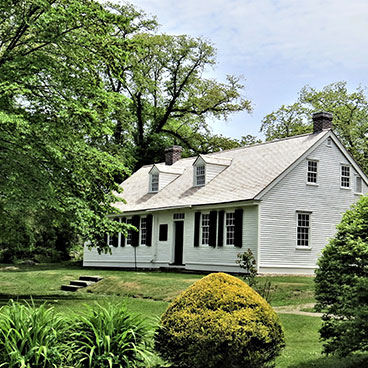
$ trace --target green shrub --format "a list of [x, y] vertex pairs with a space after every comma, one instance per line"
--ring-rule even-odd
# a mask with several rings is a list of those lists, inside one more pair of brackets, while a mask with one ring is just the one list
[[161, 318], [161, 323], [155, 335], [155, 347], [162, 357], [172, 362], [178, 367], [213, 368], [233, 368], [242, 367], [253, 368], [273, 366], [273, 361], [284, 345], [284, 335], [277, 315], [265, 300], [244, 282], [232, 276], [222, 273], [209, 275], [198, 281], [176, 298]]
[[246, 273], [241, 275], [241, 278], [251, 287], [259, 294], [269, 303], [271, 302], [272, 296], [278, 286], [273, 286], [270, 280], [265, 280], [263, 283], [256, 279], [258, 273], [257, 271], [256, 260], [251, 249], [248, 248], [248, 250], [242, 253], [238, 253], [236, 263], [240, 265], [238, 266], [246, 271]]
[[318, 262], [319, 267], [316, 271], [315, 285], [316, 289], [316, 309], [324, 312], [322, 327], [320, 331], [321, 338], [324, 342], [324, 353], [336, 353], [344, 356], [356, 351], [368, 351], [368, 197], [362, 197], [360, 201], [350, 210], [345, 213], [341, 222], [338, 226], [336, 235], [325, 248]]
[[72, 348], [72, 353], [68, 358], [68, 364], [74, 367], [102, 368], [107, 367], [148, 367], [153, 356], [152, 351], [152, 332], [150, 326], [144, 321], [142, 317], [128, 313], [125, 306], [121, 304], [103, 306], [96, 303], [94, 306], [89, 307], [89, 312], [85, 315], [76, 317], [71, 326], [68, 337]]
[[65, 330], [65, 324], [61, 317], [54, 314], [52, 308], [48, 308], [44, 305], [37, 308], [28, 304], [22, 304], [11, 301], [8, 305], [4, 306], [0, 309], [0, 367], [13, 368], [17, 368], [60, 367], [63, 355], [61, 339]]
[[242, 253], [238, 253], [236, 263], [240, 265], [238, 266], [246, 271], [246, 272], [243, 276], [242, 274], [243, 279], [247, 282], [249, 286], [253, 287], [256, 283], [257, 269], [256, 265], [256, 261], [252, 251], [248, 247], [248, 250]]

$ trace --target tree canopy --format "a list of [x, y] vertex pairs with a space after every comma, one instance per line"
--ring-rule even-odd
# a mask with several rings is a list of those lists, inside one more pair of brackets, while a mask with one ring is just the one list
[[129, 62], [115, 77], [108, 69], [110, 90], [127, 97], [129, 102], [126, 108], [115, 114], [116, 124], [114, 135], [116, 143], [130, 141], [136, 158], [136, 168], [142, 165], [162, 160], [165, 146], [172, 144], [180, 144], [191, 153], [205, 152], [238, 146], [238, 142], [224, 137], [212, 134], [208, 122], [208, 118], [218, 118], [226, 120], [230, 114], [244, 110], [251, 111], [250, 101], [241, 96], [243, 86], [239, 77], [227, 76], [225, 83], [204, 77], [204, 72], [215, 64], [215, 50], [210, 43], [200, 38], [194, 38], [186, 35], [174, 36], [163, 34], [133, 32], [131, 39], [144, 46], [130, 53]]
[[130, 8], [114, 7], [89, 0], [3, 0], [0, 6], [1, 21], [0, 26], [0, 220], [0, 245], [24, 244], [37, 244], [37, 224], [42, 218], [50, 228], [55, 227], [79, 235], [95, 244], [106, 229], [116, 228], [117, 224], [107, 220], [106, 215], [112, 211], [113, 190], [119, 190], [113, 175], [126, 172], [125, 162], [117, 159], [103, 149], [99, 142], [107, 134], [112, 134], [114, 127], [111, 117], [111, 112], [116, 104], [124, 103], [124, 98], [106, 90], [103, 78], [104, 63], [111, 58], [123, 66], [132, 49], [137, 47], [134, 42], [122, 37], [135, 17]]
[[332, 112], [333, 116], [333, 129], [334, 131], [355, 159], [366, 172], [368, 172], [368, 101], [365, 88], [359, 87], [351, 94], [348, 90], [346, 82], [338, 82], [326, 86], [321, 90], [317, 90], [306, 85], [300, 92], [298, 99], [294, 104], [287, 106], [284, 105], [276, 111], [269, 114], [263, 119], [260, 131], [264, 133], [267, 140], [286, 137], [313, 131], [312, 120], [312, 113], [322, 111]]
[[0, 248], [28, 245], [32, 247], [48, 243], [59, 244], [61, 249], [76, 239], [88, 240], [92, 246], [108, 249], [102, 240], [103, 234], [124, 230], [124, 225], [109, 220], [107, 215], [117, 211], [110, 205], [115, 201], [114, 193], [120, 191], [119, 184], [133, 168], [162, 159], [164, 148], [172, 144], [182, 144], [188, 152], [207, 152], [239, 145], [238, 141], [212, 134], [207, 118], [227, 119], [230, 113], [251, 109], [250, 102], [241, 95], [242, 87], [240, 78], [228, 75], [226, 83], [203, 77], [205, 70], [215, 64], [215, 50], [210, 43], [198, 38], [157, 34], [157, 23], [130, 5], [115, 5], [94, 0], [2, 0], [0, 7]]

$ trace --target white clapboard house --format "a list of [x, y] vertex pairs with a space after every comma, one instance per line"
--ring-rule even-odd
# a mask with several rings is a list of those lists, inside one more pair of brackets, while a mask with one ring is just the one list
[[140, 232], [129, 231], [127, 238], [120, 234], [106, 237], [112, 254], [100, 254], [94, 249], [84, 249], [84, 266], [157, 269], [162, 268], [182, 268], [188, 270], [239, 272], [241, 268], [235, 263], [237, 254], [250, 248], [255, 256], [259, 273], [313, 273], [321, 251], [333, 235], [343, 213], [367, 191], [367, 177], [332, 131], [332, 114], [322, 112], [313, 115], [315, 132], [246, 147], [188, 158], [181, 158], [181, 147], [175, 146], [166, 150], [166, 162], [143, 167], [122, 183], [124, 201], [114, 204], [122, 213], [115, 216], [118, 220], [133, 224]]

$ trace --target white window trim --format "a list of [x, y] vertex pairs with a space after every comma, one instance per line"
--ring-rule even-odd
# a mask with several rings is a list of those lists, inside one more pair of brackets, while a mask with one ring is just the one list
[[[359, 195], [363, 195], [363, 180], [361, 176], [357, 174], [355, 174], [354, 177], [354, 194]], [[361, 183], [361, 190], [360, 192], [356, 190], [357, 188], [357, 179], [360, 179]]]
[[[233, 248], [235, 244], [235, 212], [233, 211], [226, 211], [224, 215], [224, 226], [223, 235], [224, 233], [223, 240], [223, 246], [227, 247], [231, 247]], [[227, 244], [227, 229], [228, 227], [226, 222], [226, 218], [228, 214], [233, 214], [234, 216], [234, 225], [232, 225], [234, 228], [234, 235], [233, 233], [234, 239], [234, 243], [232, 244]]]
[[[202, 164], [195, 165], [194, 168], [194, 186], [200, 187], [205, 185], [206, 183], [206, 167], [205, 163], [200, 163]], [[197, 170], [199, 167], [203, 167], [204, 169], [204, 182], [199, 184], [198, 183], [198, 179]]]
[[[312, 250], [312, 244], [311, 246], [312, 236], [312, 212], [310, 211], [297, 210], [295, 216], [295, 225], [296, 223], [295, 230], [295, 249], [300, 250]], [[305, 214], [309, 215], [309, 223], [308, 242], [308, 246], [299, 246], [298, 243], [298, 215], [301, 214]]]
[[[147, 246], [147, 217], [142, 217], [140, 218], [139, 235], [139, 245], [142, 246]], [[143, 234], [142, 227], [143, 219], [145, 223], [145, 229], [144, 227], [145, 233], [145, 244], [142, 243]]]
[[[157, 193], [159, 190], [159, 173], [152, 173], [150, 174], [149, 191], [151, 193]], [[152, 180], [154, 175], [157, 176], [157, 190], [153, 190], [152, 186], [153, 184], [153, 180]]]
[[[340, 182], [340, 189], [349, 190], [353, 189], [352, 188], [352, 175], [351, 165], [347, 164], [340, 163], [340, 174], [339, 178]], [[342, 168], [344, 167], [349, 167], [349, 185], [350, 186], [346, 187], [341, 185], [342, 183], [342, 178], [345, 177], [347, 178], [348, 176], [343, 176], [342, 173]]]
[[[128, 246], [132, 246], [132, 234], [133, 230], [127, 230], [127, 235], [125, 239], [125, 245]], [[126, 224], [130, 224], [131, 226], [132, 222], [132, 218], [127, 218], [126, 220]], [[130, 241], [128, 244], [129, 233], [130, 235]]]
[[[202, 212], [200, 218], [200, 247], [204, 247], [208, 248], [209, 244], [209, 236], [208, 239], [208, 243], [205, 243], [205, 244], [201, 241], [203, 241], [203, 217], [204, 215], [208, 215], [208, 222], [209, 220], [209, 212]], [[208, 232], [209, 230], [209, 223], [208, 225]]]
[[[318, 180], [319, 178], [319, 160], [311, 159], [307, 159], [307, 163], [306, 178], [306, 184], [312, 186], [319, 186]], [[309, 166], [309, 162], [316, 162], [317, 165], [316, 178], [317, 181], [315, 183], [313, 182], [309, 182], [308, 180]]]

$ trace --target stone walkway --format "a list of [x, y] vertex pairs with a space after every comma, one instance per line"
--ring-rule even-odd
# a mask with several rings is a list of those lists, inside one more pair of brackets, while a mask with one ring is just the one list
[[310, 303], [308, 304], [294, 305], [288, 306], [284, 306], [274, 307], [274, 309], [277, 313], [286, 314], [293, 314], [309, 316], [317, 317], [321, 317], [324, 313], [310, 312], [303, 311], [300, 309], [312, 308], [314, 307], [314, 303]]

